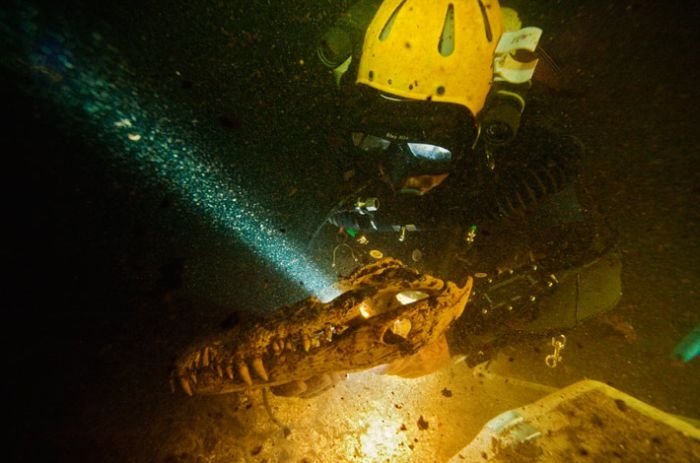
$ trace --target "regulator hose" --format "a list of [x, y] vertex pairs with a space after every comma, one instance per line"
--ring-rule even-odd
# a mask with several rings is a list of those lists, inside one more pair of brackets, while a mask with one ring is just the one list
[[487, 206], [484, 212], [486, 218], [494, 220], [522, 216], [527, 210], [532, 209], [546, 196], [555, 195], [574, 183], [579, 173], [579, 169], [583, 147], [580, 141], [573, 137], [569, 137], [573, 143], [577, 146], [566, 155], [557, 157], [549, 156], [540, 163], [531, 163], [510, 173], [498, 182], [494, 190], [493, 199], [486, 201]]

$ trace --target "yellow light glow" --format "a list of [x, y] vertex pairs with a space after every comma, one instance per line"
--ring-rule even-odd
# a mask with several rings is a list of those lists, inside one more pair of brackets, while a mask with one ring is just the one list
[[426, 293], [421, 291], [411, 290], [406, 290], [400, 292], [396, 294], [396, 298], [402, 305], [406, 305], [410, 304], [419, 300], [425, 299], [430, 296]]
[[401, 423], [392, 417], [387, 416], [383, 416], [376, 412], [372, 412], [365, 415], [362, 420], [366, 427], [366, 431], [360, 436], [361, 452], [362, 450], [361, 461], [373, 462], [376, 461], [406, 461], [406, 454], [407, 446], [401, 445], [404, 437], [399, 430]]
[[366, 302], [362, 302], [359, 307], [360, 314], [366, 319], [370, 317], [372, 314], [371, 308], [370, 307]]
[[[447, 368], [427, 375], [409, 379], [385, 373], [383, 366], [352, 373], [332, 388], [316, 397], [301, 399], [269, 395], [270, 405], [278, 421], [288, 427], [291, 433], [280, 432], [279, 424], [272, 422], [262, 407], [254, 407], [230, 423], [235, 426], [225, 444], [237, 458], [230, 461], [246, 461], [251, 449], [263, 444], [257, 459], [273, 462], [300, 461], [354, 463], [378, 463], [447, 462], [462, 450], [492, 417], [512, 407], [513, 401], [501, 401], [513, 385], [501, 382], [493, 397], [483, 392], [484, 376], [476, 377], [461, 365], [452, 364]], [[191, 436], [193, 431], [189, 427], [184, 435]], [[189, 437], [181, 440], [185, 443], [189, 442]]]
[[406, 319], [396, 319], [392, 324], [391, 331], [396, 335], [405, 338], [407, 337], [410, 331], [412, 326], [410, 320]]

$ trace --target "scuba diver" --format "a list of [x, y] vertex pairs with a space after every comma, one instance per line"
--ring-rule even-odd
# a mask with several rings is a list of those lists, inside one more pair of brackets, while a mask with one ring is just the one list
[[596, 211], [581, 183], [582, 142], [556, 128], [558, 121], [541, 106], [527, 100], [537, 90], [532, 82], [537, 63], [547, 57], [537, 46], [543, 30], [535, 27], [522, 27], [517, 12], [500, 6], [497, 0], [452, 1], [440, 0], [359, 0], [324, 33], [317, 53], [321, 63], [335, 74], [347, 143], [344, 157], [351, 182], [359, 182], [357, 188], [329, 214], [327, 222], [337, 227], [341, 243], [381, 245], [391, 255], [457, 282], [473, 275], [476, 284], [466, 310], [451, 331], [448, 341], [451, 354], [463, 356], [470, 367], [488, 360], [497, 349], [520, 336], [560, 333], [586, 319], [614, 308], [621, 295], [621, 264], [613, 233]]

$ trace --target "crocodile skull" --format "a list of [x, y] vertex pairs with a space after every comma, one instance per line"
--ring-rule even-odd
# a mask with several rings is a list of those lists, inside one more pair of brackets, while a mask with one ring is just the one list
[[389, 363], [416, 353], [420, 349], [438, 340], [446, 330], [462, 313], [470, 293], [472, 282], [470, 278], [461, 288], [454, 283], [417, 272], [395, 259], [387, 258], [359, 268], [338, 284], [344, 292], [326, 304], [312, 297], [281, 308], [262, 319], [245, 323], [207, 338], [190, 347], [177, 361], [171, 375], [188, 395], [239, 392], [266, 387], [274, 388], [331, 374], [358, 371]]

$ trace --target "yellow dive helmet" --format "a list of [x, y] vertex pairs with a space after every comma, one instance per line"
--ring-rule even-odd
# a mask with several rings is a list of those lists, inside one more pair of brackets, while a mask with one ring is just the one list
[[473, 115], [477, 115], [483, 107], [492, 82], [494, 52], [503, 31], [503, 16], [498, 0], [385, 0], [379, 8], [366, 32], [358, 73], [357, 82], [371, 87], [391, 96], [408, 99], [455, 103], [466, 107]]

